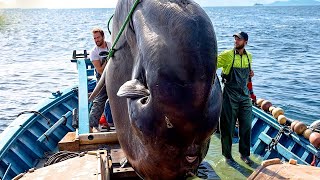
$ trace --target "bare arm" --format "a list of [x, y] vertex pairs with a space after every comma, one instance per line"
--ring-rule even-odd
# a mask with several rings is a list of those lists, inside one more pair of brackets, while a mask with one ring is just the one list
[[106, 61], [104, 64], [101, 64], [100, 60], [93, 60], [92, 63], [99, 74], [101, 75], [106, 65]]

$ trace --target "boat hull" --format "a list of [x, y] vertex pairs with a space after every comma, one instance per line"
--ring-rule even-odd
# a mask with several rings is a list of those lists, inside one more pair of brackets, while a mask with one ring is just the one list
[[275, 118], [271, 115], [256, 107], [253, 107], [253, 119], [252, 126], [251, 145], [251, 149], [252, 153], [261, 156], [263, 160], [278, 158], [285, 161], [289, 161], [291, 159], [297, 160], [298, 164], [310, 165], [314, 160], [315, 166], [320, 167], [320, 150], [311, 145], [310, 142], [301, 135], [298, 135], [290, 130], [289, 127], [279, 124]]
[[[53, 95], [29, 111], [34, 113], [23, 114], [13, 121], [0, 135], [1, 142], [0, 143], [0, 179], [5, 180], [14, 178], [15, 176], [28, 170], [31, 168], [36, 167], [41, 159], [45, 158], [48, 153], [53, 153], [58, 151], [58, 143], [68, 132], [75, 131], [75, 129], [72, 125], [72, 113], [75, 108], [78, 108], [78, 88], [74, 87], [65, 90], [61, 92], [51, 94]], [[96, 83], [93, 79], [88, 82], [88, 92], [92, 91]]]

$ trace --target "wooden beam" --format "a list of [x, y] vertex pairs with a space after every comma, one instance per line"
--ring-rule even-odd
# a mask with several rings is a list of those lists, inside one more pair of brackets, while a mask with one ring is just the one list
[[80, 145], [89, 144], [94, 144], [111, 143], [118, 143], [118, 140], [116, 132], [98, 132], [100, 133], [95, 133], [81, 134], [78, 136], [79, 142], [80, 140]]
[[75, 152], [79, 151], [80, 147], [79, 146], [79, 141], [76, 137], [76, 132], [68, 132], [58, 144], [58, 147], [60, 151], [71, 151]]

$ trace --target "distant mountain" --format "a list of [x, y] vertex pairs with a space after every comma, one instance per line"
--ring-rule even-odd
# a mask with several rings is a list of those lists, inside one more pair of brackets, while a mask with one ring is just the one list
[[289, 0], [287, 1], [276, 1], [270, 4], [265, 4], [268, 6], [307, 6], [320, 5], [320, 2], [316, 0]]

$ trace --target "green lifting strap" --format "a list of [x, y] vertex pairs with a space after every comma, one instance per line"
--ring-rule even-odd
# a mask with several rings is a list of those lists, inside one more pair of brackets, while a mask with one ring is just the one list
[[124, 29], [128, 23], [135, 9], [140, 2], [142, 0], [136, 0], [127, 17], [126, 18], [126, 19], [119, 32], [110, 50], [107, 58], [108, 60], [112, 57], [113, 57], [115, 51], [114, 48], [120, 37], [124, 30]]

